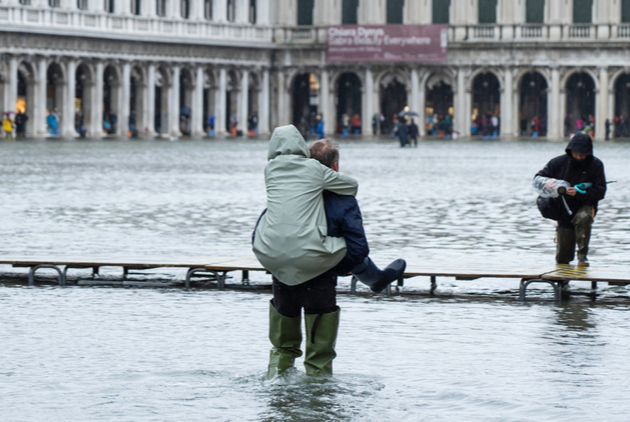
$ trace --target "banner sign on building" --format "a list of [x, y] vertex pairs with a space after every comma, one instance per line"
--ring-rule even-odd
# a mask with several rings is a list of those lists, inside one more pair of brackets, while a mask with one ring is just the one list
[[353, 62], [360, 61], [383, 62], [432, 62], [445, 61], [448, 35], [447, 31], [448, 25], [345, 25], [341, 26], [330, 26], [327, 31], [327, 62]]

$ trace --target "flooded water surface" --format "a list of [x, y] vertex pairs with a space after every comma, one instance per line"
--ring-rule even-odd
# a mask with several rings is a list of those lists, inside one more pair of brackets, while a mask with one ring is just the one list
[[[268, 357], [267, 320], [269, 292], [91, 287], [24, 286], [25, 270], [0, 265], [0, 421], [173, 421], [326, 421], [441, 420], [526, 421], [627, 420], [630, 408], [625, 394], [630, 387], [630, 368], [627, 364], [629, 288], [600, 283], [596, 302], [580, 294], [561, 304], [553, 303], [549, 287], [532, 286], [529, 303], [518, 302], [518, 280], [473, 280], [439, 279], [436, 295], [430, 297], [427, 278], [406, 280], [403, 296], [338, 295], [342, 312], [334, 379], [307, 379], [299, 361], [296, 375], [270, 383], [263, 380]], [[249, 241], [253, 225], [265, 205], [263, 171], [266, 161], [267, 142], [238, 140], [134, 141], [51, 141], [0, 142], [0, 256], [181, 257], [251, 256]], [[565, 143], [543, 142], [427, 141], [412, 149], [401, 149], [388, 140], [341, 141], [341, 170], [360, 180], [359, 198], [373, 259], [381, 265], [401, 256], [412, 263], [498, 265], [553, 263], [554, 223], [541, 218], [537, 210], [530, 179], [548, 160], [564, 152]], [[592, 265], [627, 265], [630, 254], [630, 144], [597, 142], [594, 153], [605, 163], [608, 180], [613, 180], [594, 225], [590, 257]], [[183, 270], [156, 269], [137, 279], [183, 280]], [[573, 293], [589, 293], [590, 283], [570, 283]], [[90, 271], [72, 270], [71, 280], [90, 278]], [[266, 274], [251, 274], [253, 284], [269, 284]], [[101, 278], [120, 277], [120, 269], [105, 269]], [[340, 279], [339, 291], [348, 291], [349, 279]]]

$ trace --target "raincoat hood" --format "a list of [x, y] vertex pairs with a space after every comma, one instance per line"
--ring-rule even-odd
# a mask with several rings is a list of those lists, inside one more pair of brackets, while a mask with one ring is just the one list
[[293, 125], [279, 126], [274, 130], [269, 143], [268, 156], [268, 160], [272, 160], [278, 156], [283, 155], [295, 155], [310, 159], [310, 152], [303, 137], [297, 128]]
[[566, 151], [567, 155], [571, 156], [571, 151], [592, 156], [593, 152], [593, 145], [591, 137], [587, 134], [583, 133], [578, 133], [572, 137], [565, 151]]

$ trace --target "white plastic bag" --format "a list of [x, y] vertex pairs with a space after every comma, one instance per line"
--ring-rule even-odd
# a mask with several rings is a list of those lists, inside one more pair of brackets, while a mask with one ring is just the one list
[[569, 183], [563, 180], [554, 179], [541, 176], [536, 176], [533, 181], [533, 186], [534, 188], [540, 196], [550, 198], [556, 198], [566, 193], [567, 189], [571, 187]]

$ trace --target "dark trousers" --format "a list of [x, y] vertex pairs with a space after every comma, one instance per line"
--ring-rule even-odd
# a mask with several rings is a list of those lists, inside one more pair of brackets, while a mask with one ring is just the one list
[[272, 286], [273, 290], [273, 303], [276, 310], [283, 316], [290, 318], [294, 318], [300, 315], [303, 307], [305, 314], [325, 314], [337, 311], [336, 298], [336, 292], [337, 276], [335, 272], [331, 271], [327, 272], [304, 283], [295, 286], [291, 286], [284, 284], [274, 277], [272, 277], [273, 282]]

